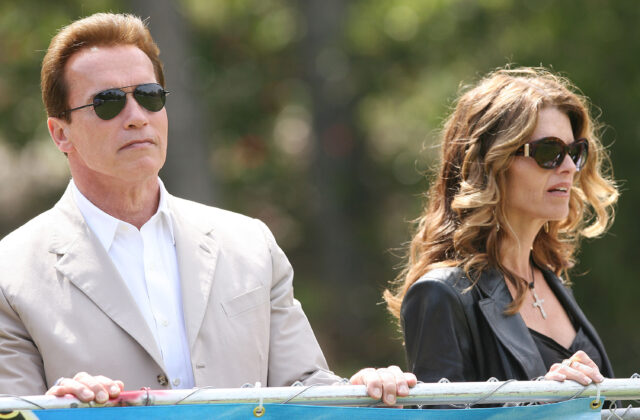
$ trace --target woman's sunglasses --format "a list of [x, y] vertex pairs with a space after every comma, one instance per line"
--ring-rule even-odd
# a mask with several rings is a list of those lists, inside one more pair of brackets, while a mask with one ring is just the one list
[[578, 171], [582, 169], [588, 157], [588, 142], [586, 138], [581, 138], [569, 144], [556, 137], [545, 137], [525, 144], [518, 149], [515, 154], [533, 158], [539, 166], [545, 169], [553, 169], [559, 167], [562, 163], [567, 153], [574, 163]]
[[[127, 86], [119, 88], [114, 88], [102, 91], [96, 94], [93, 98], [92, 103], [71, 109], [63, 111], [61, 115], [68, 114], [73, 111], [92, 106], [97, 116], [104, 120], [109, 120], [117, 116], [125, 107], [127, 93], [131, 93], [140, 106], [155, 113], [159, 111], [165, 106], [166, 96], [169, 92], [163, 89], [161, 85], [157, 83], [148, 83], [135, 86]], [[123, 89], [134, 87], [133, 92], [125, 92]]]

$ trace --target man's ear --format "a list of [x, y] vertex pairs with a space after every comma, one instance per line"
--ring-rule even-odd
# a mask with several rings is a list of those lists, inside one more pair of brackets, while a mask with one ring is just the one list
[[47, 124], [50, 135], [57, 147], [60, 151], [66, 154], [70, 152], [73, 148], [73, 145], [70, 140], [68, 135], [69, 131], [68, 127], [69, 123], [60, 118], [52, 117], [47, 118]]

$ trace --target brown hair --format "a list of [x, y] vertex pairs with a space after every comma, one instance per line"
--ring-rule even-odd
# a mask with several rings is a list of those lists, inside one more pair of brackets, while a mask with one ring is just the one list
[[534, 241], [532, 254], [536, 263], [566, 277], [568, 268], [572, 268], [581, 237], [594, 237], [604, 232], [612, 222], [618, 193], [610, 171], [610, 161], [597, 136], [598, 126], [590, 115], [588, 102], [569, 81], [542, 68], [506, 68], [493, 71], [459, 98], [453, 112], [444, 124], [441, 141], [440, 167], [427, 195], [427, 205], [417, 223], [417, 229], [409, 246], [406, 267], [392, 284], [393, 292], [385, 289], [384, 296], [391, 314], [399, 318], [402, 301], [409, 287], [431, 269], [446, 266], [462, 266], [474, 285], [478, 278], [475, 274], [492, 267], [498, 268], [516, 288], [516, 297], [506, 313], [515, 314], [525, 298], [526, 282], [500, 264], [499, 244], [507, 233], [496, 226], [509, 227], [504, 212], [506, 172], [517, 149], [529, 140], [536, 126], [539, 110], [545, 107], [555, 107], [568, 115], [575, 138], [587, 137], [589, 154], [584, 167], [576, 175], [569, 199], [569, 215], [565, 220], [548, 222], [548, 231], [541, 229]]
[[48, 117], [62, 117], [70, 122], [70, 115], [62, 114], [68, 107], [68, 97], [67, 82], [64, 77], [64, 70], [67, 62], [72, 55], [81, 49], [96, 46], [135, 45], [147, 55], [152, 62], [157, 80], [163, 87], [165, 83], [162, 64], [159, 58], [159, 50], [152, 37], [145, 23], [137, 16], [126, 14], [97, 13], [87, 17], [73, 22], [69, 25], [62, 28], [53, 38], [43, 60], [41, 72], [41, 84], [42, 96]]

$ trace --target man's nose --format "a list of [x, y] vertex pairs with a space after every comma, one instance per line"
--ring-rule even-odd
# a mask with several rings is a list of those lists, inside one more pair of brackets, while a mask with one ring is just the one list
[[148, 111], [141, 106], [137, 101], [133, 95], [133, 92], [127, 92], [126, 102], [123, 111], [123, 116], [125, 120], [125, 124], [128, 128], [132, 128], [144, 126], [148, 123]]

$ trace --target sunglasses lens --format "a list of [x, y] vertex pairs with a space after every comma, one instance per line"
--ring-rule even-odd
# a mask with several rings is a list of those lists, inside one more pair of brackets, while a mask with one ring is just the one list
[[561, 164], [564, 157], [564, 143], [560, 140], [549, 138], [541, 141], [536, 145], [534, 157], [539, 166], [548, 169], [552, 169], [557, 167]]
[[577, 170], [580, 171], [586, 162], [588, 155], [588, 144], [586, 139], [580, 139], [573, 143], [569, 148], [569, 154], [575, 165]]
[[146, 109], [153, 112], [158, 112], [165, 106], [166, 94], [162, 86], [156, 83], [147, 84], [139, 85], [134, 91], [134, 96], [137, 102]]
[[103, 120], [108, 120], [114, 118], [123, 109], [126, 102], [126, 93], [118, 89], [110, 89], [99, 93], [94, 97], [93, 104], [96, 115]]

